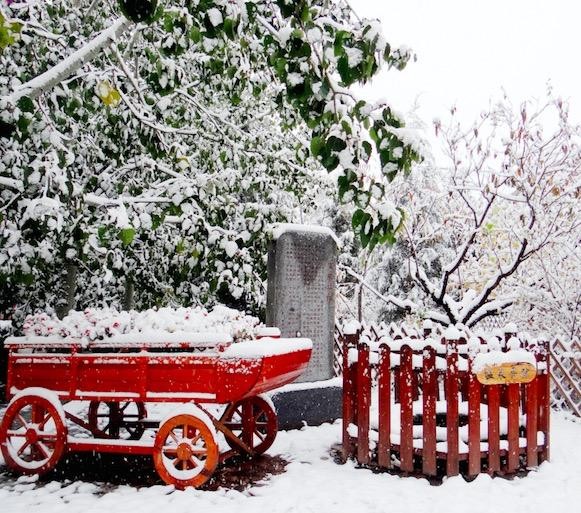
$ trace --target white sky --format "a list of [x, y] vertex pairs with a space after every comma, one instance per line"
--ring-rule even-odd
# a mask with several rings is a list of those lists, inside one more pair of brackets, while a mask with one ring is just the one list
[[456, 104], [463, 119], [470, 120], [487, 107], [491, 98], [500, 98], [503, 87], [514, 105], [525, 99], [542, 98], [549, 79], [555, 93], [570, 101], [572, 120], [581, 121], [581, 3], [574, 0], [488, 0], [484, 2], [471, 0], [351, 0], [351, 4], [360, 16], [381, 18], [387, 40], [392, 46], [407, 45], [417, 54], [417, 62], [411, 62], [404, 71], [384, 72], [367, 88], [371, 97], [385, 97], [400, 112], [408, 111], [417, 100], [420, 116], [429, 123], [434, 117], [445, 118], [450, 106]]

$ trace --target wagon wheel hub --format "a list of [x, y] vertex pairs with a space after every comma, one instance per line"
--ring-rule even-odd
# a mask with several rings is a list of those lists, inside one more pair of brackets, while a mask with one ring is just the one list
[[193, 454], [192, 447], [190, 443], [185, 441], [179, 444], [177, 448], [176, 454], [178, 459], [182, 461], [186, 461], [190, 460], [190, 459]]
[[28, 444], [35, 444], [39, 441], [39, 436], [37, 430], [33, 427], [29, 427], [26, 431], [25, 437]]

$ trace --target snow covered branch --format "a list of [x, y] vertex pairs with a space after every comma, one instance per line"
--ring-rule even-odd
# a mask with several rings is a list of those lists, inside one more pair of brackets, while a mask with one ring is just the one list
[[15, 105], [19, 99], [25, 96], [34, 99], [51, 89], [92, 59], [97, 55], [105, 48], [111, 45], [132, 23], [125, 18], [118, 18], [110, 27], [104, 30], [97, 36], [55, 66], [38, 76], [20, 86], [8, 96], [3, 99], [10, 105]]

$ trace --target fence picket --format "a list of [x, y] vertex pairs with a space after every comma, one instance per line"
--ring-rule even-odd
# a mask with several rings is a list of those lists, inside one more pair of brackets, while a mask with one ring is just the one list
[[527, 448], [527, 467], [534, 467], [538, 465], [537, 438], [537, 434], [538, 404], [537, 400], [538, 394], [537, 379], [526, 385], [526, 426]]
[[481, 400], [480, 385], [475, 375], [472, 371], [472, 362], [469, 360], [468, 385], [468, 444], [469, 448], [468, 461], [468, 476], [475, 476], [481, 472], [481, 438], [480, 425], [481, 415], [480, 408]]
[[550, 383], [549, 379], [550, 357], [547, 352], [545, 361], [546, 367], [546, 371], [537, 377], [538, 387], [539, 408], [538, 423], [538, 429], [544, 434], [544, 439], [543, 448], [539, 456], [539, 463], [548, 460], [550, 457], [550, 437], [549, 433], [550, 421], [549, 419], [550, 411], [549, 403], [550, 405]]
[[436, 352], [433, 347], [429, 347], [424, 350], [423, 365], [423, 413], [422, 417], [423, 425], [423, 451], [422, 470], [425, 475], [431, 476], [436, 475], [437, 470], [436, 463], [436, 409], [437, 387], [436, 360]]
[[349, 348], [352, 347], [357, 339], [357, 335], [348, 335], [344, 337], [343, 346], [343, 398], [343, 426], [342, 441], [343, 455], [345, 459], [352, 457], [355, 453], [355, 444], [349, 432], [349, 427], [354, 424], [355, 408], [354, 402], [356, 395], [355, 385], [354, 381], [355, 373], [354, 365], [350, 364], [349, 359]]
[[413, 370], [412, 365], [412, 348], [408, 345], [403, 345], [401, 349], [400, 380], [400, 395], [401, 417], [400, 442], [400, 450], [401, 470], [405, 472], [413, 472], [413, 400], [412, 377]]
[[500, 399], [500, 385], [490, 385], [488, 388], [488, 469], [490, 473], [499, 472], [500, 470], [500, 442], [499, 427], [500, 417], [499, 413]]
[[447, 438], [446, 472], [448, 476], [454, 476], [459, 474], [459, 420], [458, 393], [459, 389], [458, 382], [458, 362], [457, 341], [448, 341], [447, 345], [446, 366], [446, 395], [447, 411], [446, 416]]
[[369, 465], [369, 443], [370, 411], [371, 385], [371, 374], [369, 364], [369, 345], [359, 342], [358, 347], [357, 378], [356, 380], [357, 396], [357, 425], [358, 429], [357, 438], [357, 461], [363, 465]]
[[381, 344], [378, 375], [378, 406], [379, 410], [378, 427], [378, 465], [383, 468], [391, 468], [391, 443], [390, 439], [391, 425], [391, 387], [390, 348], [385, 344]]
[[519, 417], [520, 395], [520, 384], [508, 384], [507, 389], [508, 427], [508, 445], [507, 470], [510, 474], [514, 472], [519, 468]]

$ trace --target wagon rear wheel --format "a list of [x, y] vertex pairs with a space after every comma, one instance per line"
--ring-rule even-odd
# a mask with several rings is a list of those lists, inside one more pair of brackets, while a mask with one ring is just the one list
[[[277, 415], [270, 402], [259, 396], [244, 399], [228, 406], [222, 418], [223, 424], [234, 433], [233, 434], [241, 440], [257, 454], [262, 454], [271, 446], [276, 437], [278, 429]], [[226, 438], [227, 442], [231, 448], [237, 449], [230, 440]]]
[[65, 450], [67, 431], [63, 418], [53, 403], [46, 398], [36, 395], [23, 395], [15, 399], [8, 407], [0, 425], [0, 439], [2, 454], [8, 467], [23, 474], [43, 474], [54, 468]]
[[90, 428], [96, 430], [92, 433], [99, 439], [99, 430], [116, 439], [135, 440], [140, 439], [144, 432], [145, 428], [139, 421], [147, 416], [145, 405], [141, 402], [109, 402], [91, 401], [88, 413], [88, 419]]
[[200, 486], [210, 478], [219, 462], [219, 449], [212, 431], [204, 421], [191, 414], [178, 414], [165, 421], [161, 426], [156, 436], [153, 455], [155, 468], [163, 481], [168, 484], [173, 484], [176, 488], [181, 489], [189, 486], [196, 487]]

